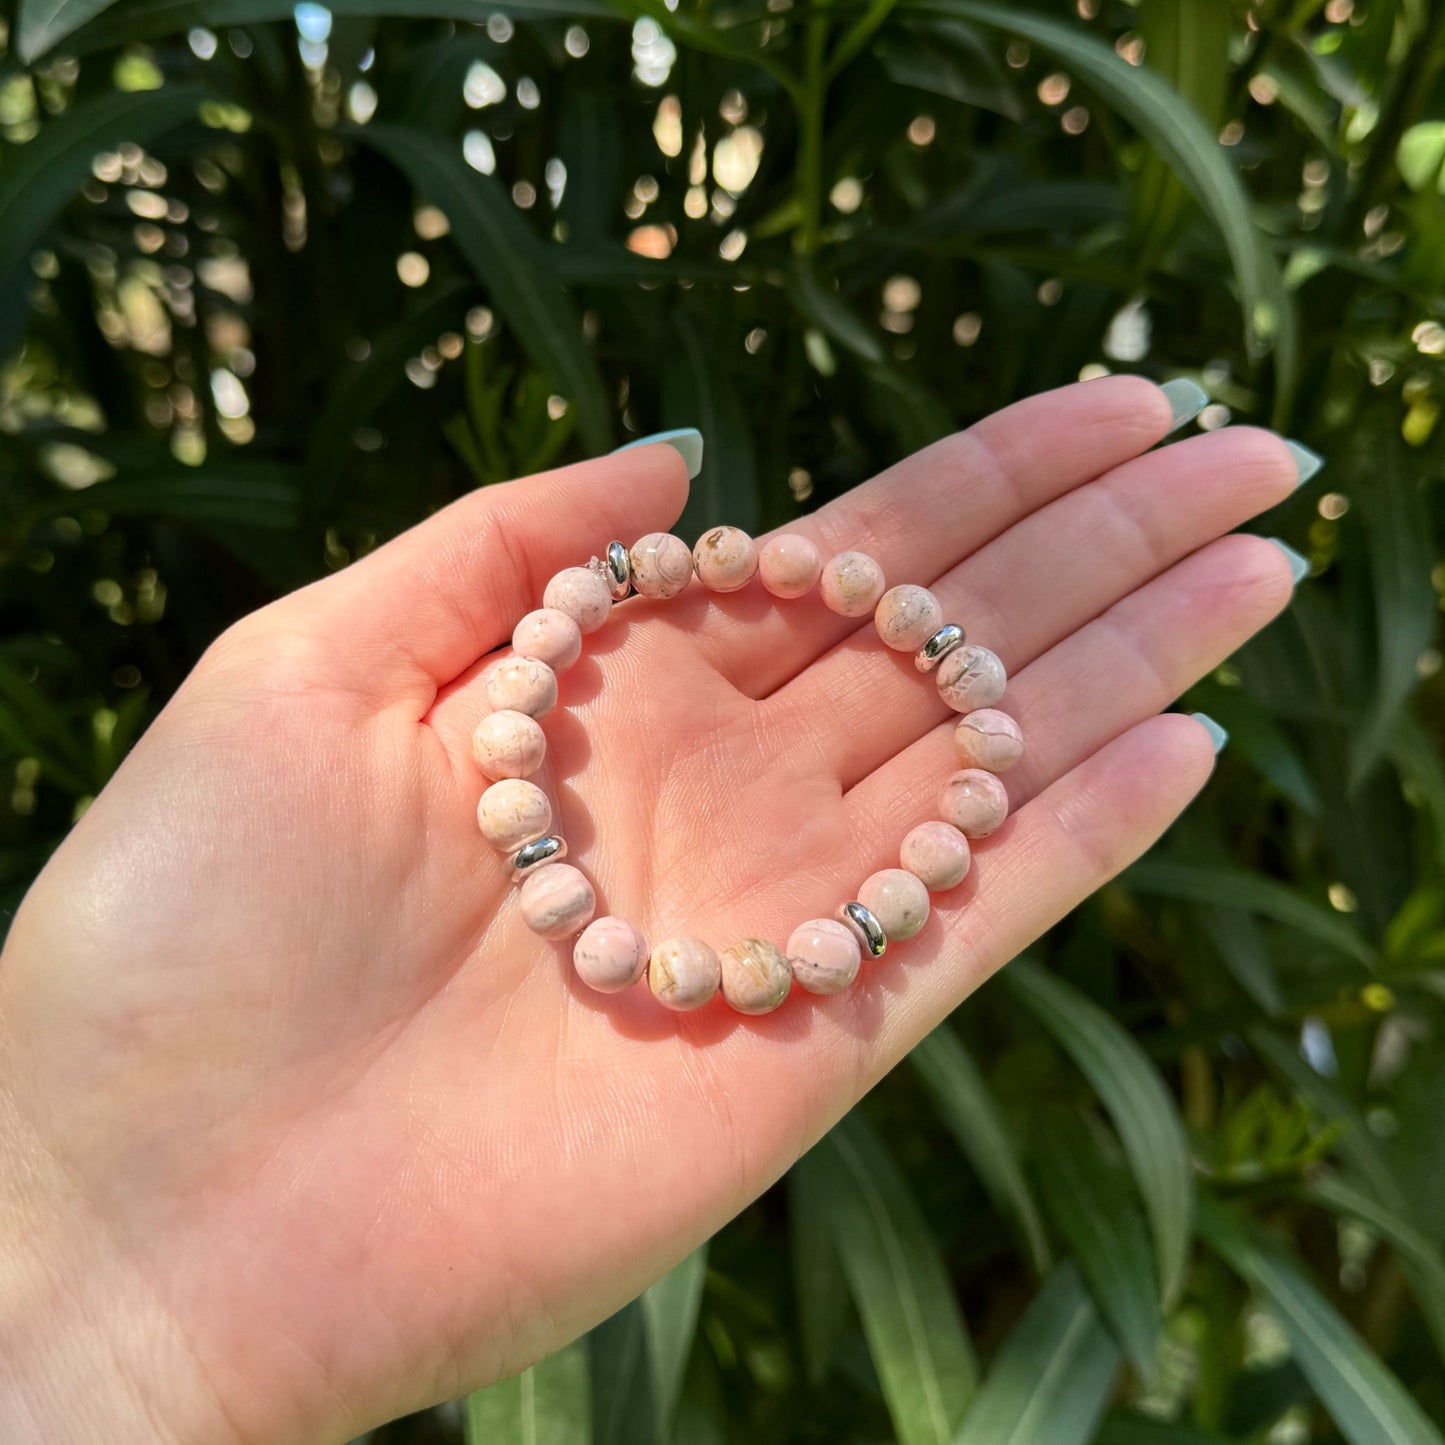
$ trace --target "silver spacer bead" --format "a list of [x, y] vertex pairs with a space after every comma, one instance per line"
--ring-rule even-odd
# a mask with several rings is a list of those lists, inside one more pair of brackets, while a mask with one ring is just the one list
[[546, 863], [563, 859], [567, 853], [567, 846], [564, 839], [556, 835], [549, 835], [526, 843], [511, 856], [510, 863], [512, 881], [520, 881], [538, 867]]
[[883, 929], [875, 915], [860, 902], [851, 901], [841, 904], [837, 911], [837, 917], [855, 933], [866, 953], [873, 958], [883, 956], [887, 945], [887, 939]]
[[620, 542], [615, 540], [608, 543], [605, 557], [606, 575], [611, 596], [615, 600], [626, 599], [631, 589], [631, 567], [629, 550]]
[[965, 632], [961, 626], [950, 623], [944, 625], [917, 650], [914, 661], [916, 669], [923, 673], [931, 673], [947, 654], [965, 642]]

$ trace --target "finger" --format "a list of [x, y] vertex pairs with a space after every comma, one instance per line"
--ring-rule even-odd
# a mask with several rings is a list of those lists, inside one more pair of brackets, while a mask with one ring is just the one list
[[[1004, 706], [1017, 717], [1025, 737], [1024, 755], [1003, 778], [1015, 812], [1120, 734], [1164, 709], [1288, 606], [1294, 582], [1284, 553], [1267, 539], [1238, 535], [1220, 539], [1122, 600], [1021, 671], [1010, 683]], [[945, 779], [960, 766], [953, 744], [955, 714], [856, 785], [845, 798], [850, 830], [871, 837], [902, 819], [917, 821], [936, 815], [938, 795]]]
[[1053, 783], [979, 846], [969, 877], [958, 889], [935, 897], [935, 909], [923, 931], [898, 953], [898, 969], [906, 975], [875, 1033], [862, 1032], [856, 1075], [860, 1091], [870, 1086], [992, 974], [1153, 845], [1202, 787], [1214, 765], [1214, 745], [1205, 729], [1191, 718], [1176, 712], [1140, 722]]
[[[1295, 465], [1285, 443], [1271, 432], [1238, 427], [1194, 438], [1132, 460], [1028, 516], [933, 584], [946, 618], [964, 626], [970, 639], [996, 651], [1010, 671], [1018, 669], [1176, 561], [1287, 497], [1298, 481]], [[809, 758], [822, 754], [847, 789], [952, 713], [929, 678], [918, 675], [911, 656], [888, 651], [871, 626], [843, 641], [763, 704], [774, 734], [794, 738], [820, 732], [818, 718], [826, 717], [826, 736], [806, 737]]]
[[679, 515], [687, 497], [689, 467], [673, 444], [653, 444], [473, 491], [338, 573], [289, 596], [257, 615], [260, 624], [307, 631], [318, 643], [327, 667], [373, 699], [404, 701], [424, 715], [437, 690], [509, 637], [521, 615], [541, 605], [542, 590], [556, 570], [584, 563], [614, 538], [629, 543], [650, 531], [668, 529]]
[[[776, 530], [806, 534], [817, 544], [825, 559], [845, 550], [861, 550], [879, 561], [889, 585], [907, 581], [926, 585], [1030, 511], [1152, 446], [1165, 435], [1172, 421], [1169, 395], [1144, 377], [1118, 376], [1077, 384], [1025, 399], [909, 457], [807, 517]], [[756, 580], [715, 613], [697, 643], [705, 656], [735, 685], [754, 698], [765, 697], [846, 636], [872, 621], [837, 616], [812, 597], [801, 603], [778, 603]]]

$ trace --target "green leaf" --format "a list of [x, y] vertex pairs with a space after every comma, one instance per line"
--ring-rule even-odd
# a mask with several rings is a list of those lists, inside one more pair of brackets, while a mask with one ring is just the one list
[[515, 1377], [470, 1394], [465, 1401], [465, 1445], [542, 1445], [565, 1441], [569, 1445], [590, 1445], [592, 1438], [586, 1337], [582, 1338]]
[[857, 1111], [849, 1114], [795, 1166], [809, 1176], [808, 1189], [821, 1210], [815, 1222], [828, 1231], [848, 1279], [900, 1445], [949, 1445], [974, 1391], [977, 1370], [947, 1271], [919, 1208], [899, 1170]]
[[142, 145], [193, 119], [206, 93], [198, 87], [168, 86], [158, 90], [136, 92], [109, 91], [82, 102], [45, 123], [33, 140], [6, 148], [4, 164], [0, 168], [0, 287], [7, 289], [19, 283], [13, 274], [44, 236], [71, 198], [89, 178], [96, 153], [129, 142]]
[[17, 48], [22, 61], [29, 64], [53, 45], [107, 7], [111, 0], [21, 0], [17, 17]]
[[1090, 1445], [1244, 1445], [1232, 1437], [1183, 1426], [1172, 1420], [1163, 1420], [1137, 1415], [1110, 1415], [1102, 1424]]
[[99, 785], [93, 776], [90, 752], [78, 739], [78, 720], [52, 702], [10, 662], [0, 658], [0, 742], [18, 756], [33, 756], [39, 761], [46, 776], [73, 796], [89, 795]]
[[1090, 1081], [1113, 1120], [1133, 1170], [1153, 1231], [1164, 1302], [1169, 1305], [1179, 1296], [1188, 1257], [1193, 1192], [1184, 1131], [1172, 1099], [1145, 1052], [1112, 1017], [1072, 987], [1027, 960], [1016, 960], [1002, 975], [1007, 986], [1055, 1038]]
[[868, 363], [882, 363], [884, 356], [881, 341], [858, 315], [839, 295], [831, 283], [819, 280], [809, 257], [800, 256], [795, 259], [791, 275], [791, 295], [800, 312], [809, 320]]
[[1139, 1197], [1121, 1160], [1114, 1158], [1099, 1128], [1085, 1115], [1070, 1110], [1056, 1115], [1041, 1133], [1034, 1155], [1046, 1206], [1060, 1234], [1064, 1237], [1095, 1301], [1124, 1350], [1144, 1379], [1153, 1379], [1162, 1322], [1158, 1280]]
[[1445, 1440], [1397, 1378], [1333, 1308], [1297, 1263], [1280, 1251], [1256, 1238], [1236, 1217], [1212, 1204], [1200, 1208], [1199, 1231], [1213, 1249], [1253, 1288], [1278, 1319], [1290, 1341], [1293, 1358], [1344, 1437], [1353, 1445], [1445, 1445]]
[[818, 1225], [828, 1205], [818, 1170], [798, 1167], [787, 1174], [790, 1250], [799, 1335], [807, 1380], [816, 1387], [822, 1384], [845, 1330], [849, 1327], [848, 1285], [828, 1231]]
[[[635, 1299], [595, 1327], [587, 1337], [592, 1385], [592, 1437], [598, 1445], [635, 1445], [653, 1439], [657, 1432], [649, 1350], [647, 1322], [640, 1299]], [[546, 1440], [539, 1440], [537, 1445], [547, 1445]]]
[[1385, 1206], [1340, 1176], [1336, 1175], [1315, 1180], [1301, 1189], [1302, 1197], [1334, 1212], [1359, 1221], [1392, 1246], [1400, 1255], [1441, 1358], [1445, 1361], [1445, 1259], [1436, 1243], [1427, 1237], [1410, 1218]]
[[[67, 54], [81, 55], [129, 42], [182, 34], [194, 26], [214, 27], [292, 20], [296, 0], [127, 0], [97, 4], [92, 0], [42, 0], [46, 6], [56, 8], [55, 20], [36, 32], [21, 57], [29, 64], [64, 40]], [[479, 5], [470, 0], [335, 0], [326, 7], [336, 17], [401, 17], [479, 22], [494, 12], [521, 18], [580, 17], [617, 21], [617, 11], [602, 0], [505, 0]]]
[[992, 1365], [956, 1439], [958, 1445], [1087, 1445], [1112, 1393], [1120, 1355], [1071, 1263], [1065, 1263], [1056, 1270], [1005, 1342]]
[[1138, 892], [1251, 912], [1296, 929], [1374, 970], [1379, 966], [1379, 954], [1346, 920], [1291, 888], [1238, 868], [1146, 859], [1130, 867], [1120, 881]]
[[293, 533], [299, 522], [303, 471], [277, 463], [223, 455], [196, 468], [177, 463], [154, 471], [120, 476], [96, 483], [80, 492], [59, 492], [41, 509], [45, 515], [63, 515], [80, 507], [93, 508], [111, 515], [149, 515], [225, 528], [234, 526], [281, 533]]
[[650, 1358], [656, 1425], [659, 1441], [670, 1438], [696, 1330], [706, 1271], [707, 1249], [706, 1242], [640, 1296]]
[[528, 226], [497, 181], [470, 170], [455, 143], [441, 144], [429, 134], [407, 127], [371, 125], [354, 130], [355, 137], [378, 150], [409, 177], [419, 194], [440, 207], [450, 220], [452, 236], [524, 350], [537, 366], [548, 372], [555, 387], [570, 403], [583, 439], [594, 452], [608, 451], [612, 443], [611, 410], [597, 363], [583, 338], [581, 320], [551, 265], [546, 246]]
[[1253, 221], [1248, 195], [1217, 138], [1190, 104], [1149, 68], [1130, 65], [1107, 44], [1076, 25], [988, 0], [910, 0], [907, 10], [960, 15], [1028, 39], [1057, 58], [1129, 120], [1183, 180], [1218, 227], [1229, 250], [1240, 291], [1247, 341], [1254, 355], [1275, 347], [1279, 394], [1292, 398], [1298, 366], [1295, 309], [1267, 240]]
[[1419, 462], [1403, 455], [1404, 444], [1393, 431], [1371, 450], [1369, 481], [1355, 489], [1368, 550], [1375, 617], [1375, 679], [1369, 710], [1352, 738], [1349, 781], [1352, 789], [1368, 774], [1386, 748], [1394, 723], [1419, 681], [1418, 663], [1433, 641], [1439, 617], [1438, 598], [1431, 580], [1434, 555], [1429, 515], [1423, 496]]
[[1042, 1276], [1052, 1267], [1051, 1253], [1040, 1213], [1024, 1173], [1006, 1121], [971, 1055], [946, 1024], [936, 1028], [909, 1052], [909, 1060], [927, 1086], [940, 1116], [972, 1164], [994, 1204], [1017, 1230], [1035, 1272]]
[[662, 388], [663, 425], [668, 428], [697, 427], [706, 440], [701, 470], [693, 480], [684, 512], [673, 530], [691, 544], [707, 528], [725, 523], [754, 531], [758, 515], [758, 493], [751, 426], [709, 327], [692, 312], [680, 308], [673, 316], [671, 336], [677, 357], [664, 369]]

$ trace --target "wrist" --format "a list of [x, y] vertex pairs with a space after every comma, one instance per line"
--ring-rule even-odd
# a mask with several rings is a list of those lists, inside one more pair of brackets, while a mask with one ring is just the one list
[[22, 1117], [0, 1078], [0, 1363], [0, 1439], [44, 1442], [49, 1445], [104, 1439], [116, 1445], [169, 1445], [200, 1440], [228, 1442], [235, 1438], [187, 1353], [180, 1330], [140, 1274], [111, 1243]]

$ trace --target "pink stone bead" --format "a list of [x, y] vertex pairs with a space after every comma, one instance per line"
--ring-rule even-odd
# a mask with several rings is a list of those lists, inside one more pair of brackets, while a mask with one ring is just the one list
[[481, 831], [488, 842], [503, 852], [514, 852], [525, 843], [544, 836], [549, 832], [552, 820], [551, 806], [546, 794], [534, 784], [524, 779], [505, 779], [494, 783], [483, 792], [478, 807], [478, 820]]
[[684, 936], [663, 941], [652, 949], [648, 967], [649, 986], [655, 998], [666, 1007], [675, 1011], [686, 1011], [702, 1007], [716, 994], [721, 982], [720, 960], [713, 949], [699, 939]]
[[882, 641], [892, 650], [913, 653], [943, 626], [942, 607], [932, 592], [920, 586], [905, 584], [888, 589], [878, 603], [874, 614], [875, 625]]
[[813, 919], [802, 924], [792, 932], [787, 943], [787, 952], [795, 980], [799, 986], [810, 993], [829, 996], [849, 987], [857, 976], [861, 962], [861, 949], [856, 937], [846, 925], [835, 919]]
[[544, 607], [561, 611], [573, 619], [583, 634], [594, 632], [605, 623], [610, 613], [612, 601], [608, 585], [600, 573], [584, 566], [562, 569], [550, 579], [544, 591]]
[[512, 635], [512, 646], [515, 656], [539, 660], [558, 674], [570, 667], [579, 659], [582, 649], [582, 633], [575, 620], [566, 613], [552, 607], [544, 607], [527, 613], [518, 623]]
[[745, 938], [732, 943], [720, 956], [721, 987], [725, 1000], [735, 1010], [746, 1015], [761, 1015], [776, 1009], [786, 998], [793, 979], [792, 969], [786, 956], [771, 942], [754, 938]]
[[900, 847], [900, 862], [904, 868], [918, 877], [931, 892], [946, 891], [956, 886], [967, 875], [971, 862], [971, 851], [967, 837], [952, 824], [938, 820], [932, 820], [916, 826], [905, 836]]
[[1006, 685], [1006, 674], [1001, 660], [990, 649], [968, 643], [946, 654], [935, 672], [938, 690], [945, 703], [956, 712], [965, 713], [991, 707], [1002, 698]]
[[670, 599], [683, 591], [693, 576], [692, 552], [681, 538], [667, 533], [652, 533], [641, 538], [630, 550], [631, 577], [634, 588], [642, 596], [654, 599]]
[[858, 551], [845, 551], [828, 560], [821, 574], [820, 589], [825, 604], [834, 612], [847, 617], [861, 617], [873, 611], [884, 592], [885, 584], [882, 569], [874, 559]]
[[807, 536], [795, 533], [782, 533], [771, 538], [761, 547], [758, 572], [768, 593], [783, 599], [795, 599], [804, 595], [818, 582], [822, 568], [822, 558], [819, 549]]
[[573, 959], [577, 974], [590, 988], [605, 993], [619, 992], [635, 984], [648, 966], [648, 948], [641, 934], [628, 920], [613, 916], [595, 918], [583, 931], [574, 946]]
[[736, 527], [724, 526], [710, 529], [701, 536], [693, 550], [694, 567], [700, 580], [709, 590], [725, 593], [740, 589], [751, 579], [758, 566], [757, 548], [752, 538]]
[[1008, 714], [993, 708], [981, 708], [962, 717], [955, 727], [954, 742], [960, 762], [966, 767], [981, 768], [1000, 775], [1013, 766], [1021, 756], [1024, 745], [1022, 730], [1016, 720]]
[[474, 731], [472, 739], [473, 756], [483, 774], [493, 780], [525, 778], [536, 772], [545, 758], [546, 748], [545, 733], [534, 718], [519, 711], [505, 709], [494, 712], [483, 718]]
[[953, 774], [943, 788], [939, 802], [942, 817], [971, 839], [981, 838], [993, 832], [1003, 823], [1008, 813], [1008, 796], [1004, 785], [994, 774], [978, 769], [966, 769]]
[[568, 863], [554, 862], [537, 867], [529, 873], [519, 889], [519, 902], [523, 920], [530, 929], [541, 937], [554, 940], [564, 938], [583, 928], [593, 916], [597, 900], [591, 883], [579, 869]]
[[512, 710], [538, 719], [547, 715], [556, 705], [558, 688], [556, 675], [546, 663], [531, 658], [514, 656], [501, 661], [489, 671], [485, 685], [485, 695], [488, 703], [495, 711]]
[[930, 909], [928, 890], [919, 878], [906, 869], [883, 869], [869, 876], [858, 889], [857, 900], [874, 914], [889, 941], [906, 940], [916, 935], [926, 923]]

